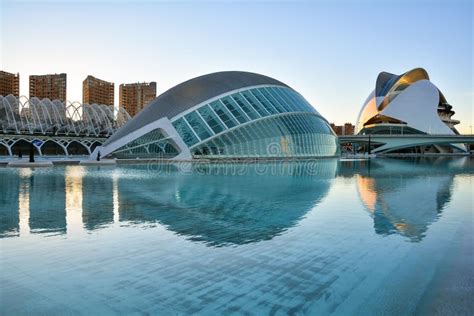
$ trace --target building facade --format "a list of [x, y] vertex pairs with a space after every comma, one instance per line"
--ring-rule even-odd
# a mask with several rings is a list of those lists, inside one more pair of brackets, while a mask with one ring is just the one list
[[114, 83], [99, 79], [90, 75], [89, 74], [83, 82], [83, 103], [92, 104], [97, 104], [114, 105]]
[[344, 135], [354, 135], [355, 130], [355, 126], [353, 124], [349, 123], [345, 123], [344, 126]]
[[0, 95], [5, 96], [10, 95], [10, 94], [16, 97], [19, 97], [19, 83], [20, 77], [18, 73], [16, 74], [11, 73], [3, 71], [0, 71]]
[[143, 83], [121, 84], [119, 88], [119, 107], [123, 107], [132, 118], [138, 113], [148, 104], [155, 99], [156, 95], [156, 82], [151, 82], [149, 83]]
[[170, 89], [159, 96], [106, 141], [103, 146], [97, 148], [90, 157], [95, 158], [100, 151], [102, 157], [129, 158], [164, 158], [176, 160], [234, 158], [275, 158], [298, 157], [306, 158], [323, 157], [333, 157], [339, 155], [339, 144], [336, 136], [325, 119], [297, 92], [285, 84], [272, 78], [254, 73], [232, 71], [209, 74], [186, 81]]
[[42, 99], [47, 98], [51, 100], [59, 100], [65, 102], [67, 97], [66, 93], [67, 85], [67, 74], [63, 73], [59, 74], [35, 75], [29, 76], [29, 94], [30, 98], [37, 97], [38, 99]]
[[354, 135], [354, 131], [355, 127], [354, 125], [350, 123], [346, 123], [343, 125], [336, 125], [333, 123], [330, 124], [330, 125], [333, 130], [336, 134], [337, 135]]

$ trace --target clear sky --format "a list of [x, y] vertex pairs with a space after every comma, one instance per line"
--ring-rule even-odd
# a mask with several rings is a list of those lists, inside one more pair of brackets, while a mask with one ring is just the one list
[[359, 110], [367, 96], [374, 88], [378, 72], [385, 71], [399, 74], [416, 67], [423, 67], [454, 107], [461, 132], [468, 133], [473, 122], [473, 5], [471, 1], [418, 1], [414, 0], [382, 1], [189, 1], [11, 1], [1, 0], [1, 69], [11, 72], [19, 72], [21, 77], [21, 94], [28, 95], [28, 76], [32, 74], [68, 73], [67, 93], [70, 100], [82, 101], [82, 81], [89, 74], [116, 83], [116, 105], [118, 105], [118, 84], [142, 81], [157, 81], [158, 94], [185, 80], [207, 73], [226, 70], [240, 70], [261, 73], [285, 82], [299, 92], [332, 123], [355, 122]]

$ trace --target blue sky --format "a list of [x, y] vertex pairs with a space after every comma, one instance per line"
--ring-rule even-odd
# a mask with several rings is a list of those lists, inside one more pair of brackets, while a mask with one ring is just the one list
[[362, 104], [375, 85], [378, 72], [385, 71], [399, 74], [416, 67], [424, 67], [428, 72], [431, 79], [442, 91], [457, 112], [454, 117], [462, 121], [460, 130], [468, 134], [473, 121], [473, 4], [469, 1], [235, 1], [176, 1], [172, 2], [152, 1], [1, 1], [1, 69], [21, 74], [21, 94], [28, 95], [28, 75], [66, 72], [68, 76], [68, 99], [81, 101], [82, 97], [82, 80], [89, 74], [116, 83], [116, 104], [119, 84], [140, 81], [156, 81], [160, 93], [183, 81], [203, 74], [225, 70], [241, 70], [262, 73], [287, 83], [309, 100], [329, 121], [339, 123], [354, 122]]

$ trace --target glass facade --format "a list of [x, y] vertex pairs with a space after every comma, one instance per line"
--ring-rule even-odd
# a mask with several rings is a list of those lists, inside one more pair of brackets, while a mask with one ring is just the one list
[[171, 139], [165, 137], [161, 129], [157, 129], [147, 133], [142, 136], [115, 150], [111, 156], [115, 158], [172, 158], [179, 154], [179, 153]]
[[328, 124], [312, 106], [299, 94], [287, 87], [268, 86], [264, 87], [251, 88], [228, 95], [174, 118], [172, 124], [191, 151], [193, 157], [215, 158], [236, 157], [311, 157], [334, 156], [338, 154], [338, 146], [337, 139]]
[[195, 157], [220, 157], [224, 158], [233, 157], [323, 157], [336, 155], [338, 148], [337, 139], [333, 136], [326, 123], [319, 117], [311, 114], [301, 113], [289, 113], [287, 114], [270, 117], [247, 124], [241, 127], [219, 135], [199, 145], [192, 148], [192, 152]]

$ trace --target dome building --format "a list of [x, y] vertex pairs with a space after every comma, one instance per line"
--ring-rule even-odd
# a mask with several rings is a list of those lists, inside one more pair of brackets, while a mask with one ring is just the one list
[[338, 140], [326, 120], [297, 92], [282, 82], [266, 76], [247, 72], [230, 71], [209, 74], [186, 81], [170, 89], [159, 96], [115, 133], [100, 147], [93, 152], [92, 159], [100, 152], [101, 157], [122, 158], [163, 158], [179, 160], [206, 158], [254, 158], [277, 157], [333, 157], [339, 154]]
[[[456, 135], [460, 133], [454, 127], [461, 122], [452, 118], [455, 113], [440, 90], [430, 81], [428, 74], [423, 68], [416, 68], [401, 75], [397, 75], [383, 71], [377, 77], [375, 88], [366, 100], [359, 114], [356, 125], [356, 134], [422, 134], [445, 135]], [[448, 145], [435, 145], [422, 149], [435, 152], [447, 152], [453, 150], [465, 151], [465, 146], [456, 144]], [[409, 148], [405, 150], [417, 151], [417, 148]]]

